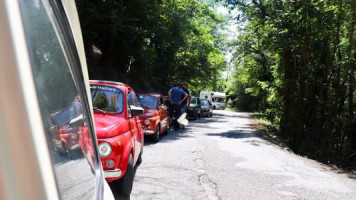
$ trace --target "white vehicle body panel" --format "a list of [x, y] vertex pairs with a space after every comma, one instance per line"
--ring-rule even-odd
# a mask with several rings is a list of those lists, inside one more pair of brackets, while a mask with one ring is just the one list
[[[225, 109], [226, 107], [226, 102], [225, 104], [226, 97], [226, 93], [221, 92], [207, 91], [201, 91], [200, 94], [200, 99], [207, 99], [211, 102], [212, 102], [214, 109]], [[225, 102], [218, 101], [218, 99], [223, 99], [224, 101]]]

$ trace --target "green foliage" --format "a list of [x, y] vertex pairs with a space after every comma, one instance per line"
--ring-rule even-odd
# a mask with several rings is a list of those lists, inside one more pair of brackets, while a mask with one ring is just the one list
[[[142, 0], [138, 1], [130, 0], [119, 1], [115, 0], [98, 1], [92, 0], [76, 0], [79, 12], [88, 61], [89, 74], [91, 79], [102, 79], [120, 81], [128, 83], [137, 90], [149, 90], [166, 92], [175, 82], [186, 81], [194, 91], [215, 84], [216, 79], [212, 78], [219, 75], [226, 65], [222, 54], [219, 48], [219, 36], [217, 29], [225, 19], [217, 15], [207, 2], [198, 0]], [[101, 50], [101, 54], [93, 52], [93, 45]]]
[[243, 29], [236, 42], [235, 69], [233, 78], [229, 83], [227, 89], [230, 95], [235, 96], [234, 104], [241, 109], [263, 112], [278, 128], [280, 136], [290, 145], [293, 150], [299, 153], [308, 155], [326, 162], [338, 163], [344, 166], [356, 168], [356, 146], [355, 91], [356, 45], [355, 41], [356, 11], [356, 2], [352, 0], [317, 0], [305, 1], [255, 0], [251, 1], [243, 0], [226, 0], [226, 5], [241, 12], [240, 18], [244, 23]]

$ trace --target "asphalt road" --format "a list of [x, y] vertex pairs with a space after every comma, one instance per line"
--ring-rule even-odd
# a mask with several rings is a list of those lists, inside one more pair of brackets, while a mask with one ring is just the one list
[[322, 200], [329, 199], [356, 199], [356, 180], [349, 177], [345, 174], [341, 173], [315, 161], [291, 153], [259, 137], [251, 125], [252, 121], [248, 114], [223, 111], [214, 111], [214, 117], [191, 121], [185, 130], [176, 131], [162, 137], [158, 143], [154, 144], [147, 141], [144, 147], [143, 163], [137, 168], [131, 200], [162, 199], [194, 200], [243, 199], [284, 199], [318, 199]]
[[56, 153], [54, 156], [54, 160], [56, 163], [54, 166], [54, 171], [56, 176], [57, 182], [59, 188], [59, 192], [61, 199], [81, 200], [92, 199], [95, 194], [95, 176], [89, 167], [88, 163], [83, 154], [79, 149], [78, 151], [72, 152], [73, 158], [69, 159], [67, 155], [61, 155]]

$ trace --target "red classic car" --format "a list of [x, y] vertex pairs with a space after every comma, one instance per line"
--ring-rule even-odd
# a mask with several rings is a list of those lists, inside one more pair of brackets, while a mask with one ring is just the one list
[[167, 106], [164, 103], [164, 98], [165, 97], [160, 94], [156, 93], [137, 93], [141, 106], [143, 107], [145, 111], [143, 115], [140, 115], [140, 118], [143, 123], [143, 124], [145, 135], [151, 136], [154, 142], [158, 142], [160, 134], [164, 133], [168, 134], [170, 126], [170, 119]]
[[51, 127], [49, 129], [54, 147], [56, 151], [62, 154], [65, 153], [71, 160], [73, 156], [73, 152], [80, 149], [79, 143], [79, 139], [82, 132], [82, 127], [72, 127], [70, 124], [71, 120], [77, 117], [81, 113], [80, 109], [81, 105], [77, 101], [72, 103], [72, 105], [66, 108], [62, 109], [50, 114], [49, 124], [51, 124]]
[[99, 152], [106, 179], [109, 183], [114, 193], [117, 193], [124, 196], [129, 196], [131, 192], [134, 176], [134, 166], [138, 164], [142, 161], [142, 157], [144, 138], [144, 132], [139, 117], [144, 111], [139, 102], [133, 89], [126, 84], [109, 81], [90, 81], [91, 89], [91, 93], [94, 112], [94, 119], [98, 143]]

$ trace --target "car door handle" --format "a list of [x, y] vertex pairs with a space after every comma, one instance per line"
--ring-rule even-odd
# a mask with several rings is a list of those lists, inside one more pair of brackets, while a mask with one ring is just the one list
[[140, 120], [135, 121], [138, 123], [142, 121]]

